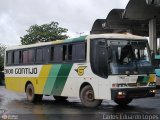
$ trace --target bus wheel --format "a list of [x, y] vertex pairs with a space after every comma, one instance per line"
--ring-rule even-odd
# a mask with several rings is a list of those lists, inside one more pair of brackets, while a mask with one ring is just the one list
[[86, 107], [95, 107], [99, 106], [102, 102], [102, 100], [98, 100], [94, 99], [94, 93], [93, 89], [90, 85], [86, 85], [88, 86], [83, 87], [80, 93], [80, 97], [82, 104]]
[[35, 94], [34, 92], [34, 88], [32, 84], [30, 82], [27, 86], [26, 90], [27, 100], [31, 102], [35, 102], [43, 100], [42, 99], [43, 95], [39, 94]]
[[125, 106], [129, 104], [133, 99], [129, 98], [130, 99], [126, 99], [114, 100], [117, 104], [121, 106]]
[[53, 96], [55, 100], [59, 101], [63, 101], [67, 99], [69, 97], [59, 96]]

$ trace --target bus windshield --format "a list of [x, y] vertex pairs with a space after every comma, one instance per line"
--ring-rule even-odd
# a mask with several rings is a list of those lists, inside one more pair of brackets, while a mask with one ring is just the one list
[[137, 41], [133, 40], [109, 40], [107, 41], [110, 51], [109, 49], [110, 54], [109, 58], [110, 68], [110, 73], [113, 74], [145, 74], [154, 73], [154, 70], [151, 64], [150, 54], [149, 53], [149, 49], [147, 41], [142, 41], [142, 40]]

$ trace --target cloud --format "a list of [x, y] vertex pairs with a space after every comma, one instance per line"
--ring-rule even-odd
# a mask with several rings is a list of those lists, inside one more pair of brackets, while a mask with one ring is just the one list
[[78, 1], [72, 0], [1, 0], [0, 3], [0, 43], [9, 44], [9, 45], [16, 44], [20, 44], [20, 36], [22, 36], [26, 34], [26, 30], [32, 25], [37, 24], [41, 24], [48, 23], [52, 21], [56, 21], [59, 22], [60, 26], [66, 28], [70, 31], [68, 33], [71, 37], [79, 35], [77, 33], [83, 32], [88, 35], [93, 23], [96, 19], [101, 18], [106, 18], [107, 15], [111, 9], [116, 8], [125, 8], [126, 2], [129, 2], [126, 0], [100, 0], [96, 1], [90, 0], [82, 0]]
[[13, 21], [10, 17], [11, 16], [9, 16], [6, 14], [1, 14], [0, 17], [0, 43], [7, 44], [18, 44], [18, 41], [15, 40], [17, 40], [19, 35], [18, 34], [16, 31], [16, 27]]

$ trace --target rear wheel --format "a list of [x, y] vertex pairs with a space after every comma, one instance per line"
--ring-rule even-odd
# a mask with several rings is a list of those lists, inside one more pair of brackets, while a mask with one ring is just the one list
[[30, 83], [29, 83], [26, 88], [26, 92], [27, 98], [28, 101], [33, 102], [41, 101], [43, 96], [44, 95], [39, 94], [35, 94], [33, 85]]
[[129, 98], [130, 99], [126, 99], [114, 100], [117, 104], [121, 106], [125, 106], [129, 104], [133, 99]]
[[80, 98], [83, 105], [87, 107], [95, 107], [99, 106], [102, 102], [102, 100], [96, 100], [94, 97], [94, 93], [93, 89], [90, 85], [86, 85], [88, 86], [83, 87], [80, 93]]
[[55, 100], [59, 101], [63, 101], [67, 99], [69, 97], [59, 96], [53, 96]]

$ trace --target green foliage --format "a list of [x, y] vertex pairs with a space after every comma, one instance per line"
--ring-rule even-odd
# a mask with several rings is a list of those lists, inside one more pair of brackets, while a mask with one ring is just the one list
[[2, 44], [0, 44], [0, 71], [3, 71], [4, 67], [4, 57], [6, 46]]
[[58, 22], [52, 22], [49, 24], [45, 24], [38, 26], [40, 25], [36, 25], [30, 26], [30, 27], [27, 31], [26, 29], [27, 33], [27, 34], [22, 37], [20, 37], [21, 39], [21, 44], [24, 45], [31, 44], [39, 42], [47, 42], [55, 40], [60, 40], [68, 38], [69, 37], [65, 34], [63, 34], [67, 32], [68, 30], [65, 28], [59, 27], [59, 26]]

